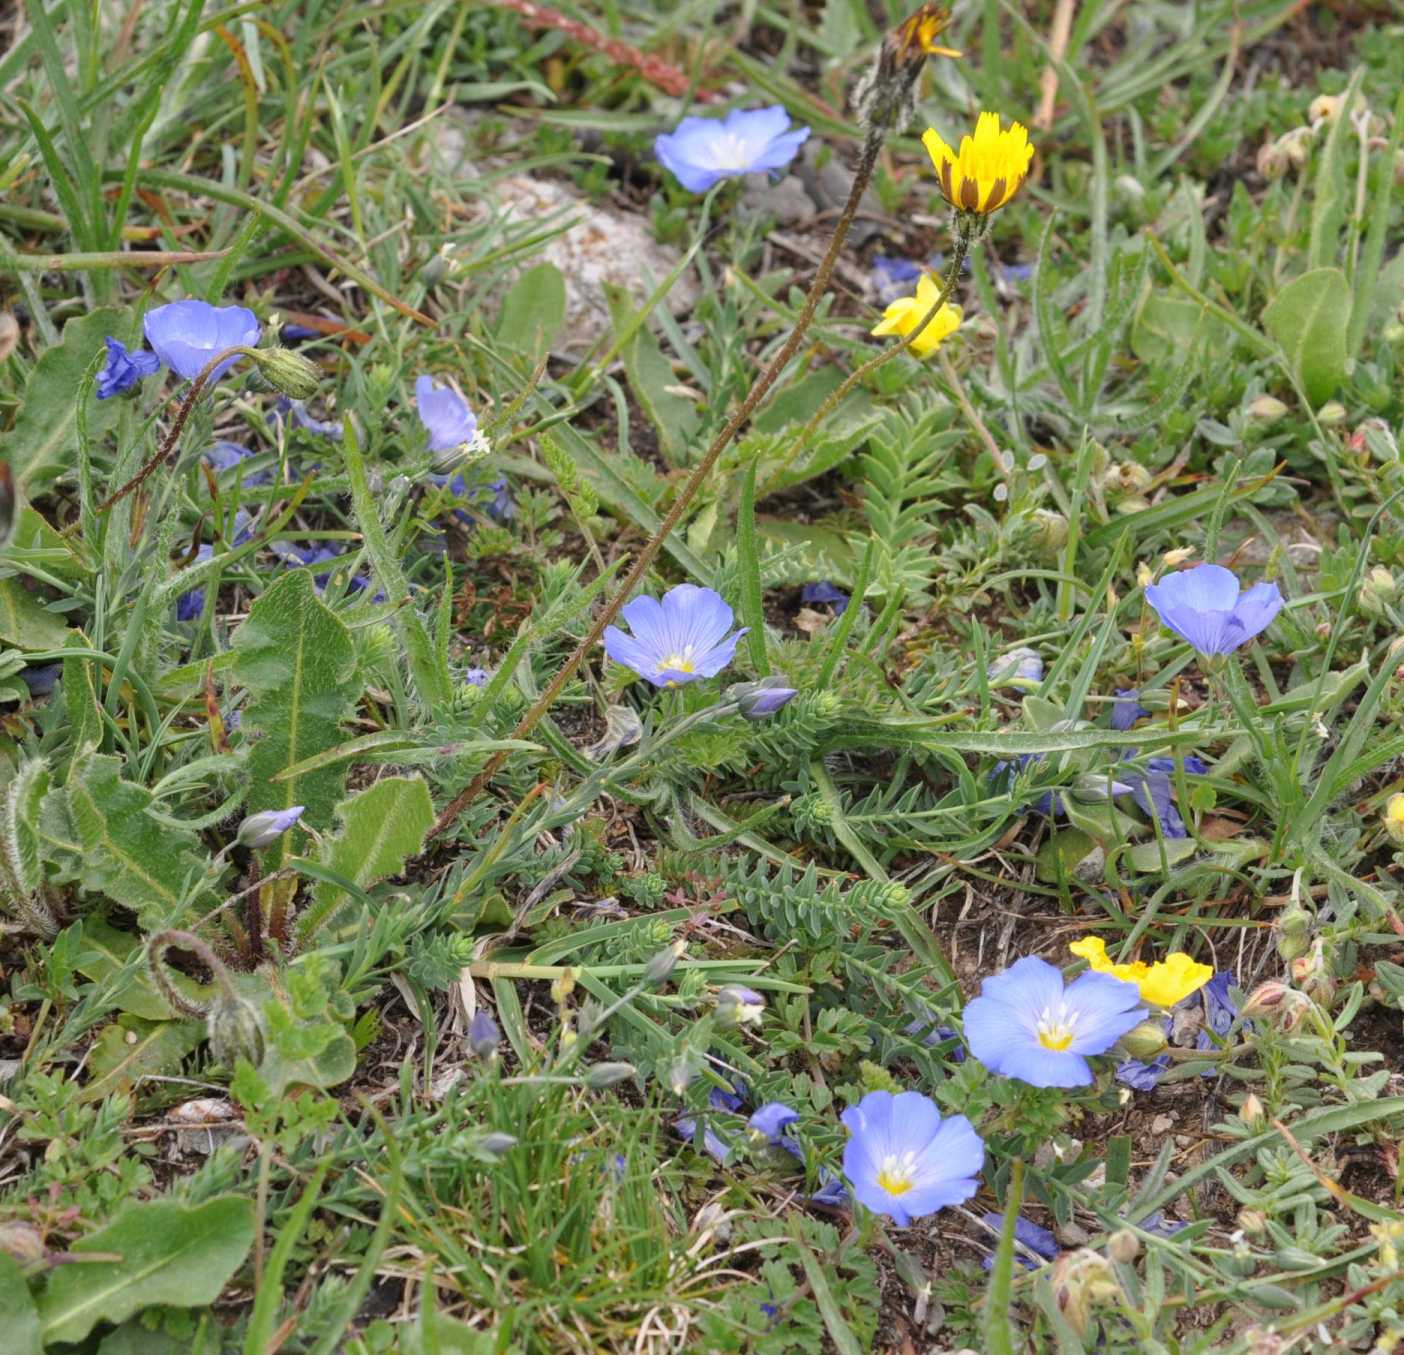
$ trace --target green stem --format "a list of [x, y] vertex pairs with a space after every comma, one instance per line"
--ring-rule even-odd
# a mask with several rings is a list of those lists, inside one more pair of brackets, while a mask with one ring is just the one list
[[451, 697], [451, 687], [447, 672], [439, 662], [431, 638], [422, 618], [412, 604], [407, 581], [384, 530], [370, 486], [353, 419], [347, 417], [344, 421], [342, 452], [354, 510], [360, 528], [364, 546], [387, 599], [394, 607], [394, 624], [399, 631], [407, 652], [411, 674], [422, 699], [433, 709], [443, 709]]
[[[887, 129], [875, 126], [867, 135], [849, 196], [812, 282], [794, 329], [693, 471], [658, 528], [639, 553], [619, 587], [596, 618], [594, 624], [514, 730], [510, 738], [520, 739], [533, 729], [602, 638], [603, 632], [614, 620], [712, 472], [722, 453], [739, 433], [796, 353], [813, 319], [871, 176]], [[507, 757], [506, 749], [494, 755], [468, 785], [443, 811], [429, 834], [430, 840], [445, 832], [495, 775]]]

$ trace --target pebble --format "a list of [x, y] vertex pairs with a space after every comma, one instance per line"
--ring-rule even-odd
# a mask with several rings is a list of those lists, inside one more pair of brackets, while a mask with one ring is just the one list
[[1158, 1116], [1151, 1122], [1150, 1131], [1153, 1135], [1161, 1136], [1169, 1132], [1176, 1122], [1174, 1116], [1169, 1114], [1163, 1114]]

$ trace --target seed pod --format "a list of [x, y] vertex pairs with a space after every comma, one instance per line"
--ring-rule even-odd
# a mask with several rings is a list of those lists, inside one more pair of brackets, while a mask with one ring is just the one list
[[266, 1048], [260, 1015], [251, 1003], [231, 992], [222, 992], [213, 1002], [207, 1020], [207, 1032], [212, 1054], [218, 1063], [232, 1069], [241, 1057], [256, 1067], [261, 1063]]

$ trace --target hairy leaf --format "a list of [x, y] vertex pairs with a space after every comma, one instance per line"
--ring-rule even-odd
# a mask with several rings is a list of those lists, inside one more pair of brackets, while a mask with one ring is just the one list
[[[274, 781], [279, 773], [342, 742], [340, 726], [358, 690], [355, 649], [347, 627], [316, 597], [310, 572], [298, 569], [277, 581], [253, 604], [249, 616], [231, 640], [237, 654], [234, 678], [248, 687], [251, 699], [243, 718], [251, 780], [248, 813], [305, 805], [305, 822], [325, 832], [344, 783], [344, 767], [331, 766]], [[285, 838], [282, 851], [292, 850]]]
[[196, 894], [208, 890], [196, 835], [161, 823], [148, 812], [155, 799], [147, 788], [121, 778], [121, 762], [114, 756], [93, 754], [76, 758], [66, 786], [51, 791], [44, 800], [40, 830], [48, 856], [86, 889], [135, 910], [145, 931], [177, 924], [186, 901], [187, 882], [193, 881]]
[[203, 1024], [195, 1021], [149, 1021], [133, 1015], [123, 1015], [114, 1023], [104, 1028], [93, 1047], [88, 1067], [91, 1078], [78, 1097], [83, 1101], [97, 1101], [114, 1094], [130, 1092], [142, 1076], [169, 1076], [179, 1071], [182, 1061], [203, 1039]]
[[[343, 830], [327, 840], [322, 859], [327, 866], [363, 889], [403, 871], [407, 859], [419, 852], [434, 820], [433, 803], [426, 783], [419, 777], [386, 777], [340, 804], [336, 809]], [[314, 889], [315, 907], [310, 917], [324, 918], [348, 896], [334, 885], [322, 881]]]
[[1263, 311], [1263, 326], [1281, 346], [1291, 368], [1313, 405], [1319, 405], [1329, 398], [1345, 378], [1348, 331], [1353, 297], [1345, 275], [1338, 267], [1312, 269], [1286, 285]]
[[171, 1199], [129, 1204], [113, 1223], [75, 1243], [73, 1252], [116, 1253], [121, 1259], [68, 1264], [53, 1271], [38, 1304], [47, 1343], [82, 1341], [98, 1322], [119, 1322], [152, 1304], [194, 1308], [214, 1301], [242, 1263], [254, 1240], [253, 1200], [225, 1194], [194, 1207]]

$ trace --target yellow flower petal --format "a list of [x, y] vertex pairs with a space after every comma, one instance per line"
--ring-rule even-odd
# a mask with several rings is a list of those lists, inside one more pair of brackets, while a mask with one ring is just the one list
[[1387, 823], [1393, 826], [1404, 825], [1404, 793], [1396, 793], [1390, 797], [1387, 803], [1384, 817]]
[[[899, 298], [886, 307], [883, 317], [870, 333], [875, 336], [906, 335], [916, 330], [939, 297], [939, 289], [930, 275], [923, 275], [918, 279], [916, 297]], [[962, 318], [961, 307], [944, 303], [931, 321], [908, 346], [916, 357], [927, 357], [938, 349], [942, 341], [958, 328]]]
[[1195, 961], [1184, 952], [1173, 952], [1166, 959], [1151, 966], [1149, 972], [1140, 982], [1141, 995], [1145, 1001], [1166, 1008], [1173, 1006], [1202, 987], [1214, 975], [1212, 967]]

